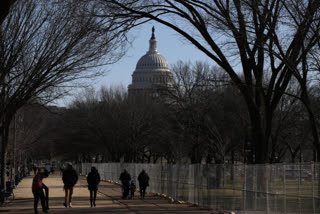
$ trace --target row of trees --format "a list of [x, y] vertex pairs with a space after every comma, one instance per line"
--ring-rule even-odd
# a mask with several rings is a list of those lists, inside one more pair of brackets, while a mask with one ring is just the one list
[[[103, 88], [97, 91], [90, 89], [78, 94], [58, 123], [58, 128], [55, 132], [54, 145], [54, 153], [79, 161], [105, 161], [118, 162], [122, 160], [126, 162], [155, 162], [164, 157], [170, 163], [189, 161], [196, 163], [203, 161], [210, 163], [219, 163], [241, 161], [252, 163], [256, 162], [252, 140], [250, 133], [251, 128], [250, 117], [245, 102], [238, 89], [224, 72], [217, 68], [201, 62], [193, 63], [178, 62], [172, 69], [174, 76], [174, 88], [169, 89], [162, 96], [148, 100], [143, 100], [128, 98], [127, 90], [123, 87]], [[306, 110], [298, 95], [301, 89], [296, 81], [291, 80], [286, 94], [282, 97], [274, 114], [268, 158], [268, 163], [275, 163], [284, 161], [291, 162], [302, 160], [311, 161], [314, 153], [312, 133]], [[320, 109], [320, 86], [310, 85], [309, 89], [314, 109]], [[316, 119], [319, 123], [319, 110]]]
[[108, 9], [102, 4], [89, 1], [64, 0], [35, 0], [27, 1], [5, 0], [1, 2], [0, 31], [0, 134], [1, 154], [0, 158], [1, 190], [5, 189], [5, 169], [8, 152], [10, 135], [12, 135], [10, 127], [14, 125], [17, 112], [24, 106], [36, 103], [44, 104], [64, 95], [74, 86], [83, 84], [85, 79], [97, 77], [102, 73], [97, 67], [115, 62], [123, 55], [127, 41], [126, 33], [131, 23], [118, 23], [115, 18], [111, 17], [100, 18], [97, 11], [103, 11], [107, 13]]
[[[31, 170], [32, 163], [36, 160], [46, 160], [55, 157], [53, 145], [52, 137], [54, 133], [54, 128], [57, 124], [56, 123], [63, 114], [65, 109], [51, 106], [45, 107], [39, 104], [30, 104], [20, 108], [15, 115], [10, 127], [9, 143], [8, 147], [7, 156], [7, 173], [11, 181], [15, 181], [26, 175], [27, 170]], [[45, 136], [45, 140], [41, 139]]]

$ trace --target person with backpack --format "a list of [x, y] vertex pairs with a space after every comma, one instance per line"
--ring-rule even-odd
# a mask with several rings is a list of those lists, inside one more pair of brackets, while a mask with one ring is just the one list
[[140, 196], [143, 200], [145, 196], [145, 192], [148, 185], [149, 187], [149, 177], [147, 173], [146, 174], [145, 170], [142, 170], [138, 177], [140, 192]]
[[73, 168], [71, 163], [67, 163], [67, 167], [66, 168], [63, 172], [62, 181], [63, 179], [65, 194], [65, 201], [63, 205], [66, 207], [70, 207], [71, 209], [72, 205], [71, 203], [72, 201], [72, 196], [75, 184], [77, 183], [78, 179], [78, 175], [75, 169]]
[[124, 171], [120, 174], [120, 178], [119, 179], [122, 183], [122, 192], [123, 194], [122, 199], [126, 199], [128, 197], [129, 193], [129, 188], [131, 177], [130, 175], [126, 170], [125, 168]]
[[96, 202], [95, 204], [96, 198], [98, 187], [99, 182], [100, 184], [100, 175], [97, 169], [93, 166], [92, 168], [91, 166], [91, 171], [88, 175], [87, 178], [88, 188], [90, 192], [90, 203], [91, 207], [96, 207]]

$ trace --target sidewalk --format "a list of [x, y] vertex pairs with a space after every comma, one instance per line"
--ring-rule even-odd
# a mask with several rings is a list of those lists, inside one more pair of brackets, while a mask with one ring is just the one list
[[[217, 213], [214, 212], [185, 204], [178, 204], [172, 203], [167, 200], [151, 194], [147, 194], [144, 200], [138, 199], [139, 192], [136, 192], [136, 198], [133, 200], [122, 200], [121, 197], [120, 186], [106, 182], [101, 182], [96, 203], [98, 207], [90, 208], [89, 196], [89, 192], [86, 185], [85, 177], [80, 176], [78, 184], [75, 186], [72, 204], [74, 208], [66, 208], [63, 206], [64, 198], [63, 184], [60, 175], [52, 175], [48, 178], [44, 179], [44, 183], [49, 187], [49, 197], [50, 213], [55, 214], [66, 214], [70, 213], [77, 214], [83, 214], [87, 213], [98, 214], [102, 213], [117, 214], [146, 214], [150, 213], [155, 214], [178, 214], [182, 213], [191, 214], [202, 214]], [[15, 200], [8, 202], [2, 207], [0, 207], [0, 213], [33, 214], [33, 196], [31, 191], [32, 177], [27, 177], [21, 181], [17, 188], [14, 190]], [[41, 212], [41, 205], [39, 202], [38, 209]]]

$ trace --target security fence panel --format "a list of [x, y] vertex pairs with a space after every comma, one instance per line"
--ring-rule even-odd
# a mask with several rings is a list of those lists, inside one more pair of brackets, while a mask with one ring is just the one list
[[284, 198], [285, 192], [284, 173], [284, 169], [282, 164], [274, 164], [276, 165], [271, 165], [269, 179], [269, 189], [271, 197], [270, 203], [271, 209], [274, 213], [285, 213], [285, 196]]
[[231, 211], [242, 214], [263, 213], [271, 214], [276, 213], [297, 214], [295, 213], [312, 214], [320, 214], [320, 163], [280, 164], [246, 165], [218, 164], [167, 164], [163, 163], [155, 164], [111, 163], [82, 163], [74, 166], [80, 174], [87, 175], [90, 171], [92, 166], [96, 167], [101, 175], [101, 179], [119, 183], [119, 177], [121, 172], [125, 169], [131, 174], [131, 179], [135, 182], [137, 187], [139, 187], [138, 178], [139, 173], [144, 170], [148, 173], [150, 178], [148, 192], [160, 194], [174, 200], [183, 201], [216, 210]]
[[168, 195], [167, 191], [168, 187], [167, 188], [168, 182], [167, 183], [168, 171], [168, 165], [166, 164], [161, 164], [161, 189], [160, 193], [167, 196]]
[[206, 201], [204, 200], [203, 199], [203, 185], [202, 187], [203, 181], [203, 177], [204, 179], [203, 173], [204, 175], [202, 168], [200, 164], [195, 164], [194, 178], [195, 182], [195, 204], [197, 204], [201, 206], [205, 206], [207, 204], [203, 203]]
[[312, 195], [309, 193], [312, 193], [312, 166], [309, 162], [309, 164], [300, 163], [302, 164], [299, 164], [299, 172], [298, 177], [299, 175], [299, 193], [298, 195], [301, 199], [301, 212], [306, 213], [311, 213], [313, 209], [312, 208]]
[[196, 175], [195, 177], [195, 170], [196, 172], [195, 167], [197, 165], [189, 165], [188, 180], [189, 180], [188, 187], [188, 201], [193, 204], [196, 204], [196, 191], [197, 193], [195, 182]]
[[166, 186], [166, 190], [165, 194], [168, 196], [171, 196], [172, 197], [174, 193], [174, 189], [173, 191], [174, 186], [172, 181], [173, 177], [173, 165], [169, 164], [168, 166], [167, 164], [167, 174], [166, 181], [167, 185]]

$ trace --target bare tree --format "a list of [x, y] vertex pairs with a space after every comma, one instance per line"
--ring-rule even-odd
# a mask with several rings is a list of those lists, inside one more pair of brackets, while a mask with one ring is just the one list
[[[203, 52], [222, 68], [230, 77], [233, 82], [239, 89], [246, 103], [250, 117], [251, 125], [251, 133], [254, 145], [255, 163], [264, 163], [268, 161], [269, 148], [273, 115], [297, 67], [302, 65], [304, 58], [319, 41], [320, 37], [318, 35], [320, 23], [320, 2], [316, 0], [291, 0], [287, 1], [279, 0], [242, 0], [210, 1], [186, 0], [144, 1], [104, 0], [122, 10], [115, 9], [116, 16], [126, 18], [130, 17], [140, 23], [151, 19], [165, 25], [174, 30]], [[266, 71], [269, 71], [269, 82], [264, 82]]]
[[287, 94], [282, 97], [278, 106], [274, 114], [273, 127], [271, 138], [271, 144], [270, 153], [269, 157], [270, 163], [277, 162], [281, 162], [286, 157], [286, 153], [289, 153], [291, 157], [291, 162], [295, 162], [295, 160], [299, 154], [301, 155], [303, 147], [308, 147], [310, 136], [310, 128], [306, 123], [305, 114], [302, 103], [300, 102], [299, 95], [300, 90], [297, 82], [293, 79], [290, 84], [287, 90]]
[[27, 103], [41, 99], [43, 104], [64, 94], [70, 86], [69, 81], [77, 81], [77, 85], [81, 84], [81, 79], [92, 78], [100, 74], [98, 66], [112, 63], [116, 61], [122, 56], [126, 39], [126, 23], [117, 23], [111, 18], [101, 18], [92, 15], [97, 9], [93, 2], [80, 2], [71, 0], [65, 1], [41, 1], [33, 0], [31, 1], [17, 1], [12, 7], [8, 15], [1, 25], [0, 34], [0, 126], [1, 158], [1, 189], [4, 189], [5, 178], [4, 171], [9, 132], [9, 126], [17, 110]]
[[46, 118], [48, 110], [43, 107], [39, 105], [25, 105], [23, 108], [19, 109], [15, 115], [10, 127], [9, 145], [8, 152], [8, 160], [12, 163], [13, 170], [13, 174], [17, 174], [18, 166], [26, 165], [27, 160], [32, 160], [33, 152], [34, 151], [40, 152], [37, 148], [37, 140], [39, 139], [41, 131], [46, 127]]
[[[239, 114], [241, 107], [237, 102], [232, 85], [229, 78], [221, 71], [215, 67], [212, 67], [205, 63], [199, 62], [193, 63], [184, 63], [180, 61], [172, 67], [174, 82], [173, 89], [168, 90], [168, 96], [172, 102], [171, 111], [173, 112], [174, 124], [179, 129], [178, 133], [183, 133], [184, 138], [176, 141], [184, 142], [183, 147], [187, 151], [192, 163], [199, 163], [206, 156], [209, 163], [213, 160], [217, 163], [223, 163], [227, 154], [234, 153], [235, 148], [239, 145], [239, 140], [244, 136], [240, 136], [243, 129], [238, 121], [240, 119]], [[237, 139], [237, 143], [234, 143], [234, 139]]]
[[[156, 144], [159, 140], [156, 139], [157, 133], [159, 129], [156, 123], [160, 117], [156, 116], [156, 106], [151, 103], [134, 103], [128, 102], [127, 93], [123, 87], [111, 87], [109, 88], [103, 88], [99, 91], [88, 90], [79, 94], [69, 107], [64, 118], [61, 122], [58, 140], [57, 149], [59, 154], [68, 156], [72, 153], [78, 155], [83, 160], [93, 160], [90, 158], [95, 157], [95, 160], [119, 162], [122, 157], [127, 162], [140, 162], [151, 161], [152, 152], [157, 152], [152, 150], [150, 145]], [[76, 148], [73, 146], [77, 144]]]

